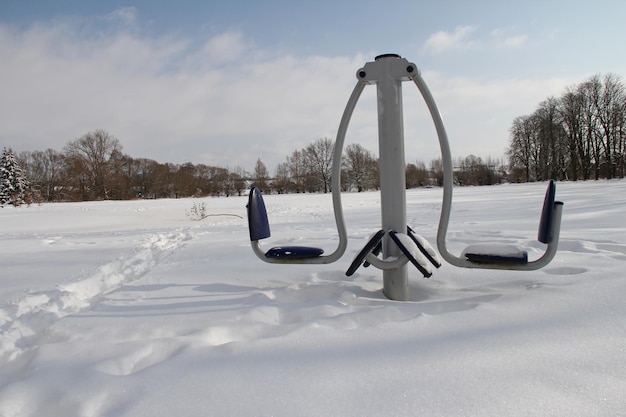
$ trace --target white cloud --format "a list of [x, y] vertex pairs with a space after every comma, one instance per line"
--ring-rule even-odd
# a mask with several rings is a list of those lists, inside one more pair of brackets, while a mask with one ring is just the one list
[[[279, 56], [257, 47], [240, 33], [229, 31], [197, 43], [189, 39], [172, 37], [149, 38], [122, 30], [103, 36], [89, 38], [68, 24], [57, 23], [20, 30], [0, 25], [0, 79], [4, 87], [0, 99], [0, 145], [20, 150], [62, 149], [68, 142], [94, 129], [104, 129], [118, 137], [128, 155], [177, 163], [192, 162], [252, 169], [257, 158], [261, 158], [271, 170], [290, 153], [324, 136], [334, 138], [347, 100], [356, 81], [355, 73], [371, 56], [332, 57], [316, 56], [303, 57]], [[514, 117], [532, 112], [541, 100], [580, 80], [521, 80], [517, 79], [481, 80], [459, 77], [445, 78], [427, 70], [424, 75], [442, 112], [456, 155], [500, 156], [507, 144], [510, 124]], [[439, 155], [433, 128], [426, 109], [414, 86], [405, 85], [405, 134], [407, 159], [429, 161]], [[358, 142], [378, 155], [375, 88], [366, 88], [349, 127], [347, 142]], [[431, 47], [446, 48], [468, 45], [473, 28], [465, 27], [431, 42]]]
[[528, 36], [526, 35], [516, 35], [518, 36], [513, 36], [507, 37], [502, 41], [503, 46], [510, 47], [517, 47], [521, 46], [527, 42]]
[[273, 159], [282, 161], [290, 152], [326, 135], [334, 136], [345, 104], [355, 80], [354, 71], [365, 62], [363, 57], [347, 58], [310, 57], [302, 59], [286, 56], [271, 58], [250, 46], [240, 34], [228, 32], [208, 39], [198, 48], [186, 39], [165, 38], [151, 39], [123, 31], [104, 37], [85, 38], [68, 26], [52, 25], [33, 27], [23, 32], [0, 26], [0, 79], [5, 87], [0, 98], [0, 143], [18, 150], [62, 149], [67, 142], [95, 129], [104, 129], [119, 138], [126, 152], [135, 157], [147, 157], [162, 161], [203, 163], [221, 165], [240, 164], [250, 169], [259, 156], [273, 169]]
[[453, 32], [439, 31], [431, 35], [424, 43], [424, 49], [436, 53], [441, 53], [450, 49], [463, 48], [467, 47], [473, 44], [469, 37], [477, 28], [473, 26], [457, 26]]
[[521, 46], [525, 44], [529, 37], [525, 34], [509, 34], [513, 30], [509, 29], [498, 28], [500, 29], [494, 29], [491, 33], [491, 37], [492, 41], [497, 47], [512, 48], [516, 48]]
[[237, 32], [228, 32], [226, 33], [220, 34], [208, 40], [204, 46], [203, 51], [212, 59], [223, 62], [231, 62], [239, 59], [247, 48], [246, 44], [241, 33]]
[[[502, 157], [509, 142], [509, 130], [514, 117], [532, 113], [540, 102], [552, 95], [559, 96], [566, 87], [581, 80], [571, 78], [527, 79], [478, 79], [466, 77], [456, 77], [444, 78], [438, 72], [426, 71], [422, 74], [433, 95], [440, 111], [449, 137], [452, 151], [457, 156], [477, 155], [483, 157]], [[416, 136], [426, 138], [431, 145], [436, 144], [435, 132], [431, 120], [426, 118], [427, 130], [422, 125], [414, 126]], [[439, 153], [438, 147], [432, 155], [437, 158]], [[411, 128], [411, 120], [404, 125]]]
[[122, 7], [124, 8], [119, 8], [108, 14], [103, 18], [106, 20], [118, 22], [128, 25], [135, 23], [137, 15], [137, 9], [134, 7]]
[[515, 34], [512, 29], [506, 28], [498, 28], [491, 31], [489, 37], [471, 36], [476, 35], [477, 27], [466, 25], [456, 27], [454, 31], [450, 32], [446, 31], [439, 31], [433, 34], [427, 39], [422, 48], [423, 51], [438, 54], [451, 50], [458, 49], [479, 48], [483, 49], [488, 48], [516, 48], [525, 44], [528, 38], [526, 34]]
[[206, 40], [196, 49], [188, 46], [184, 57], [184, 61], [181, 62], [181, 68], [201, 70], [213, 69], [221, 66], [231, 64], [239, 60], [250, 59], [254, 59], [253, 44], [245, 39], [242, 33], [233, 31], [219, 33]]

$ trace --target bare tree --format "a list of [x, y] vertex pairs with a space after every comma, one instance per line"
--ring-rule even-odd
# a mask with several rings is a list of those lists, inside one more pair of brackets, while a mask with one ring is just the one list
[[306, 174], [306, 163], [303, 151], [294, 150], [288, 159], [288, 161], [291, 179], [295, 187], [295, 192], [299, 193], [304, 191], [304, 187]]
[[230, 176], [230, 180], [232, 184], [234, 192], [241, 196], [246, 186], [245, 178], [246, 176], [245, 171], [240, 166], [236, 166], [229, 175]]
[[291, 182], [289, 166], [288, 162], [282, 162], [277, 165], [274, 178], [273, 188], [280, 194], [288, 192], [291, 187]]
[[144, 198], [157, 198], [170, 196], [170, 170], [167, 164], [161, 164], [154, 160], [150, 159], [141, 158], [135, 160], [137, 165], [137, 171], [134, 183], [135, 184], [137, 196]]
[[224, 195], [228, 196], [234, 193], [234, 188], [230, 182], [230, 178], [228, 169], [221, 167], [211, 166], [209, 169], [210, 178], [209, 176], [210, 190], [210, 194], [213, 196], [217, 196]]
[[19, 157], [20, 162], [31, 185], [31, 189], [35, 189], [41, 196], [44, 201], [55, 201], [64, 199], [63, 192], [64, 180], [66, 168], [64, 155], [50, 148], [44, 151], [22, 152]]
[[437, 186], [443, 186], [444, 175], [443, 162], [441, 158], [436, 158], [438, 159], [431, 160], [430, 167], [430, 176]]
[[377, 187], [378, 181], [378, 166], [377, 162], [369, 151], [359, 144], [351, 144], [346, 147], [345, 152], [344, 166], [346, 170], [348, 181], [352, 187], [356, 188], [358, 192]]
[[267, 169], [266, 165], [262, 162], [260, 157], [255, 164], [254, 175], [255, 185], [263, 191], [268, 190], [268, 186], [267, 182], [269, 178]]
[[140, 194], [139, 177], [141, 170], [141, 162], [119, 151], [114, 151], [110, 157], [111, 174], [109, 198], [116, 199], [130, 199], [135, 198]]
[[563, 170], [566, 165], [565, 161], [566, 153], [565, 137], [566, 135], [559, 118], [558, 105], [558, 100], [554, 97], [550, 97], [539, 104], [534, 116], [537, 120], [539, 130], [538, 131], [539, 136], [537, 144], [541, 163], [538, 172], [540, 180], [555, 179], [561, 179]]
[[559, 109], [560, 117], [566, 138], [566, 145], [569, 156], [569, 162], [567, 172], [567, 178], [576, 181], [584, 170], [586, 166], [590, 166], [590, 161], [586, 155], [583, 146], [582, 148], [584, 134], [583, 109], [583, 97], [575, 88], [568, 88], [559, 101]]
[[599, 175], [599, 166], [596, 159], [599, 152], [599, 144], [597, 124], [597, 119], [594, 113], [594, 107], [591, 98], [593, 91], [598, 88], [596, 80], [593, 77], [579, 85], [577, 90], [580, 94], [583, 129], [582, 130], [581, 141], [578, 146], [578, 153], [581, 160], [581, 164], [583, 172], [583, 179], [590, 179], [593, 172], [597, 179]]
[[424, 163], [422, 162], [418, 162], [415, 164], [409, 163], [406, 167], [406, 185], [407, 189], [419, 187], [423, 187], [428, 185], [428, 172]]
[[322, 138], [309, 145], [304, 151], [310, 179], [318, 184], [316, 188], [319, 187], [326, 193], [330, 191], [333, 159], [334, 141], [328, 138]]
[[602, 81], [599, 81], [599, 76], [595, 76], [594, 85], [599, 87], [592, 90], [593, 95], [591, 97], [598, 123], [598, 126], [601, 130], [601, 144], [603, 152], [602, 162], [606, 165], [605, 174], [607, 178], [615, 178], [617, 171], [616, 156], [622, 153], [622, 149], [620, 149], [619, 126], [623, 124], [624, 113], [623, 112], [626, 96], [624, 86], [620, 81], [618, 77], [612, 74], [607, 74]]
[[174, 179], [173, 183], [174, 187], [174, 191], [176, 198], [183, 197], [190, 197], [196, 195], [200, 185], [198, 179], [196, 168], [190, 161], [177, 167], [175, 171]]
[[537, 141], [536, 137], [537, 133], [536, 125], [536, 119], [530, 116], [521, 116], [514, 119], [513, 124], [510, 130], [510, 144], [507, 153], [509, 160], [510, 168], [517, 182], [522, 181], [522, 176], [517, 172], [523, 172], [523, 181], [530, 181], [536, 179], [536, 155], [535, 150]]
[[66, 157], [70, 160], [69, 168], [73, 173], [72, 177], [76, 180], [78, 185], [82, 192], [83, 199], [108, 199], [110, 190], [111, 156], [117, 152], [121, 151], [121, 146], [119, 140], [103, 130], [98, 130], [87, 133], [82, 137], [69, 143], [65, 148]]

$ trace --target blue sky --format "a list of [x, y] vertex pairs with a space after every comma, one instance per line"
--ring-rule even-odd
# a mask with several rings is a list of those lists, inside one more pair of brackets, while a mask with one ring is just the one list
[[[9, 146], [18, 151], [56, 149], [92, 130], [103, 129], [119, 138], [128, 155], [177, 163], [192, 162], [251, 170], [259, 157], [271, 170], [290, 153], [322, 137], [335, 137], [341, 114], [356, 80], [355, 71], [381, 53], [398, 53], [417, 65], [440, 107], [455, 156], [502, 157], [508, 144], [509, 127], [516, 116], [532, 113], [539, 102], [597, 73], [626, 75], [624, 1], [530, 1], [513, 3], [498, 1], [439, 1], [426, 3], [403, 1], [194, 1], [56, 1], [0, 0], [0, 147]], [[439, 156], [434, 130], [414, 85], [404, 83], [406, 161], [428, 161]], [[378, 155], [375, 92], [372, 86], [362, 96], [349, 129], [347, 142], [360, 143]]]

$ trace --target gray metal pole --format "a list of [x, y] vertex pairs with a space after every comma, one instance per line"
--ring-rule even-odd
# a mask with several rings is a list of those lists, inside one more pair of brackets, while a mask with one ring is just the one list
[[[390, 54], [376, 57], [375, 62], [370, 62], [365, 65], [363, 77], [366, 81], [377, 84], [377, 101], [379, 134], [381, 207], [382, 229], [387, 232], [391, 230], [401, 233], [406, 233], [406, 203], [404, 139], [402, 96], [401, 81], [406, 80], [408, 62], [396, 55]], [[397, 268], [383, 270], [383, 281], [384, 293], [389, 299], [403, 301], [409, 300], [407, 264]], [[383, 240], [383, 259], [400, 256], [402, 253], [387, 234]]]

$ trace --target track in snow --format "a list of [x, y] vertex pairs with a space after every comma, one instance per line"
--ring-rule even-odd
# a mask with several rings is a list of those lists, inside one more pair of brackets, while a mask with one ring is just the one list
[[183, 246], [191, 237], [191, 233], [185, 228], [171, 232], [150, 235], [138, 246], [132, 255], [119, 257], [101, 266], [92, 274], [83, 279], [58, 286], [55, 290], [43, 291], [29, 294], [17, 301], [0, 308], [0, 357], [10, 361], [14, 360], [27, 351], [42, 331], [64, 317], [91, 308], [101, 296], [121, 287], [140, 278], [149, 272], [165, 257]]

